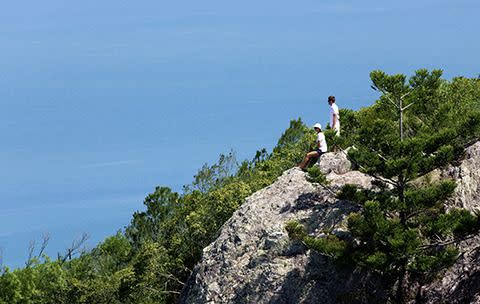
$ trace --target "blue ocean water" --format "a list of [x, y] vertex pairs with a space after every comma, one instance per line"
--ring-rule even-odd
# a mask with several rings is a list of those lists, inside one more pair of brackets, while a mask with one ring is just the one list
[[148, 1], [126, 3], [115, 1], [85, 1], [75, 4], [52, 0], [5, 4], [0, 13], [2, 24], [0, 31], [0, 189], [0, 252], [5, 266], [20, 267], [26, 259], [29, 242], [47, 233], [52, 237], [46, 253], [54, 257], [84, 232], [90, 234], [89, 247], [127, 225], [134, 211], [142, 208], [142, 199], [158, 185], [167, 185], [180, 192], [204, 162], [213, 163], [220, 153], [226, 153], [233, 149], [239, 159], [251, 158], [261, 148], [271, 149], [292, 118], [302, 117], [307, 124], [328, 122], [327, 96], [335, 94], [340, 107], [357, 109], [372, 103], [378, 95], [370, 89], [369, 72], [374, 69], [383, 69], [390, 73], [412, 73], [417, 68], [444, 68], [447, 79], [457, 75], [476, 77], [480, 69], [478, 58], [480, 42], [473, 38], [479, 22], [474, 13], [480, 5], [473, 1], [426, 1], [419, 3], [412, 1], [380, 6], [374, 1], [337, 1], [329, 3], [310, 1], [295, 3], [272, 1], [229, 4], [218, 1], [197, 3], [192, 1], [170, 4]]

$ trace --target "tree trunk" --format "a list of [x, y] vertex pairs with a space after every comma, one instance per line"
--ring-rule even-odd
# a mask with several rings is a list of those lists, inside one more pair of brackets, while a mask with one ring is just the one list
[[398, 276], [398, 283], [396, 293], [395, 299], [396, 297], [396, 303], [402, 304], [405, 303], [405, 290], [404, 285], [405, 287], [406, 271], [406, 266], [404, 262], [404, 265], [401, 266], [400, 272]]
[[[401, 264], [399, 273], [398, 278], [398, 284], [396, 292], [396, 303], [405, 303], [405, 281], [407, 273], [406, 267], [407, 265], [407, 259], [403, 259]], [[403, 174], [400, 174], [399, 179], [399, 198], [402, 209], [405, 207], [405, 183], [403, 178]], [[404, 230], [407, 228], [407, 222], [406, 224], [407, 216], [406, 211], [400, 211], [400, 222]]]

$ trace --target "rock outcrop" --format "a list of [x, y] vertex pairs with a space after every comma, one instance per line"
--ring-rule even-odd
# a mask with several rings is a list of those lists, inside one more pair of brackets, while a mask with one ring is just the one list
[[457, 166], [451, 166], [442, 173], [442, 177], [454, 178], [457, 182], [457, 186], [455, 193], [452, 197], [451, 205], [455, 207], [464, 208], [471, 211], [480, 211], [480, 142], [477, 142], [466, 150], [465, 159]]
[[[424, 293], [428, 303], [434, 304], [439, 303], [480, 303], [480, 235], [471, 239], [464, 241], [459, 245], [462, 253], [454, 266], [440, 274], [438, 280], [431, 284], [423, 288]], [[467, 148], [465, 158], [456, 166], [450, 166], [436, 175], [442, 178], [452, 178], [456, 180], [457, 186], [454, 193], [449, 202], [449, 207], [464, 208], [473, 212], [480, 212], [480, 142], [478, 142]]]
[[[320, 161], [320, 166], [330, 182], [328, 188], [307, 182], [304, 172], [296, 168], [288, 170], [274, 183], [249, 197], [244, 203], [223, 226], [217, 239], [204, 250], [202, 259], [197, 265], [182, 293], [181, 303], [340, 303], [365, 303], [379, 301], [384, 295], [381, 289], [371, 290], [367, 293], [357, 292], [379, 285], [375, 277], [346, 268], [337, 267], [327, 258], [309, 250], [289, 239], [284, 227], [289, 220], [297, 220], [303, 223], [312, 235], [321, 236], [326, 230], [341, 233], [344, 229], [344, 218], [358, 207], [349, 202], [336, 199], [332, 192], [346, 184], [356, 184], [363, 187], [371, 187], [371, 178], [363, 173], [350, 170], [350, 164], [343, 153], [326, 153]], [[452, 268], [442, 274], [443, 279], [424, 287], [423, 293], [431, 303], [473, 303], [480, 300], [479, 250], [475, 249], [479, 238], [464, 242], [462, 249], [465, 253]], [[479, 209], [480, 204], [477, 199], [480, 195], [480, 142], [467, 149], [467, 158], [458, 166], [437, 173], [440, 178], [445, 177], [456, 178], [458, 185], [451, 204], [471, 210]]]

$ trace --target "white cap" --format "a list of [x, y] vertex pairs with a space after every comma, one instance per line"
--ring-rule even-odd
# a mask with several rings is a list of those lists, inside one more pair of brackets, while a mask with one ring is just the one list
[[321, 131], [322, 127], [320, 123], [316, 123], [313, 127], [314, 128], [319, 128]]

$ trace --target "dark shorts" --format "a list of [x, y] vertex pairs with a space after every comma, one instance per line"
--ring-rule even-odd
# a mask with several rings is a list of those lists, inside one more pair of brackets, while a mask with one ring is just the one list
[[316, 151], [318, 155], [319, 158], [322, 154], [326, 153], [324, 152], [323, 152], [319, 149], [316, 150]]

